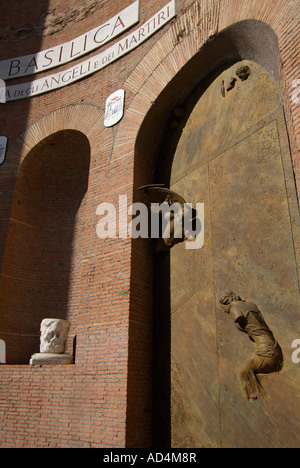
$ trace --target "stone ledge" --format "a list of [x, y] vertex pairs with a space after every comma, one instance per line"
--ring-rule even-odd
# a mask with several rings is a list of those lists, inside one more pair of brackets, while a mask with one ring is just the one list
[[73, 356], [69, 354], [51, 354], [39, 353], [33, 355], [30, 360], [30, 365], [62, 365], [73, 364]]

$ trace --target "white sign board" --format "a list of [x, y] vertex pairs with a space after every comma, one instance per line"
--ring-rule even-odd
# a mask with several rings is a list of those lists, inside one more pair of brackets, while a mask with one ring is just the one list
[[0, 340], [0, 364], [5, 364], [6, 362], [6, 345], [4, 341], [2, 340]]
[[6, 154], [7, 142], [7, 137], [4, 136], [0, 136], [0, 165], [4, 162]]
[[0, 102], [1, 104], [6, 103], [6, 84], [4, 80], [0, 79], [0, 97], [1, 95]]
[[106, 102], [105, 114], [104, 123], [105, 127], [111, 127], [115, 125], [122, 119], [124, 114], [125, 94], [124, 90], [120, 89], [109, 96]]
[[1, 88], [0, 91], [0, 99], [5, 98], [7, 102], [43, 94], [71, 84], [97, 72], [135, 49], [149, 38], [175, 17], [177, 13], [176, 0], [173, 0], [163, 8], [139, 28], [118, 42], [99, 54], [67, 70], [59, 72], [53, 75], [46, 77], [27, 83], [6, 87], [6, 97], [1, 96]]
[[34, 74], [42, 72], [70, 62], [81, 57], [102, 46], [122, 34], [140, 21], [140, 0], [136, 0], [135, 2], [118, 14], [103, 24], [69, 42], [53, 47], [35, 54], [2, 61], [0, 63], [0, 78], [6, 80]]

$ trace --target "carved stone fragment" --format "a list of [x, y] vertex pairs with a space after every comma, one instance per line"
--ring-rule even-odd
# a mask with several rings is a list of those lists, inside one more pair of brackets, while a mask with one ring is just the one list
[[73, 363], [73, 356], [69, 354], [65, 354], [66, 343], [70, 326], [70, 322], [66, 320], [56, 319], [44, 319], [41, 324], [40, 353], [35, 354], [31, 357], [30, 362], [31, 365], [48, 365], [71, 364]]
[[66, 342], [71, 323], [65, 320], [57, 319], [44, 319], [41, 324], [41, 331], [40, 352], [50, 354], [64, 354]]

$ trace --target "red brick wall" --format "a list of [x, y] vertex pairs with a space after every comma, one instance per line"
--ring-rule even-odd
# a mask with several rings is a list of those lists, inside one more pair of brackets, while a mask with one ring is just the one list
[[[96, 208], [102, 201], [116, 203], [120, 194], [127, 194], [130, 204], [139, 184], [152, 183], [154, 167], [150, 158], [154, 159], [159, 133], [176, 100], [182, 99], [201, 76], [209, 71], [209, 56], [201, 53], [218, 33], [240, 21], [257, 20], [270, 24], [279, 39], [279, 70], [274, 69], [274, 75], [280, 74], [283, 97], [290, 134], [296, 177], [298, 181], [300, 107], [292, 102], [293, 80], [299, 79], [299, 10], [297, 1], [271, 0], [178, 0], [179, 17], [133, 52], [90, 77], [65, 88], [38, 97], [9, 103], [0, 108], [1, 134], [8, 136], [9, 144], [6, 162], [0, 168], [1, 199], [0, 208], [0, 259], [3, 264], [18, 171], [27, 154], [40, 142], [54, 133], [69, 129], [82, 132], [90, 144], [90, 164], [88, 186], [78, 216], [78, 229], [75, 233], [70, 269], [68, 303], [65, 312], [72, 322], [72, 333], [77, 335], [76, 365], [51, 368], [10, 365], [0, 367], [0, 446], [69, 447], [98, 447], [151, 446], [151, 377], [152, 261], [151, 248], [147, 241], [99, 240], [96, 235]], [[41, 0], [30, 9], [28, 0], [20, 0], [16, 6], [4, 1], [0, 7], [0, 29], [3, 34], [1, 59], [33, 53], [72, 39], [100, 24], [130, 4], [131, 0], [121, 0], [93, 2]], [[111, 130], [103, 127], [103, 112], [106, 98], [113, 91], [122, 87], [126, 90], [126, 112], [123, 121]], [[22, 296], [19, 289], [11, 292], [6, 287], [0, 294], [16, 294], [18, 300], [9, 312], [10, 333], [25, 333], [21, 320], [28, 326], [31, 317], [22, 316]], [[141, 0], [141, 24], [168, 2], [160, 0], [151, 2]], [[251, 53], [241, 46], [243, 30], [238, 40], [235, 29], [228, 41], [228, 49], [239, 43], [241, 58]], [[150, 126], [141, 132], [148, 140], [136, 144], [137, 136], [144, 119]], [[154, 133], [150, 110], [161, 119], [159, 131]], [[56, 307], [54, 301], [44, 314], [56, 316]], [[8, 319], [6, 310], [2, 308], [0, 326]], [[261, 60], [271, 67], [274, 62], [265, 55]], [[29, 246], [24, 245], [24, 253], [30, 259]], [[252, 59], [259, 60], [259, 51], [254, 52]], [[35, 297], [40, 301], [43, 295], [41, 290]], [[159, 104], [159, 112], [155, 113], [155, 102]], [[15, 82], [28, 81], [28, 77]]]

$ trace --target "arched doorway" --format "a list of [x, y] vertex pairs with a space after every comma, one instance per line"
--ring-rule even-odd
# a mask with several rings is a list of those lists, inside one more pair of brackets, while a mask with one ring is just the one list
[[[196, 87], [184, 104], [173, 113], [161, 150], [156, 175], [156, 182], [165, 183], [191, 203], [205, 203], [205, 244], [202, 250], [186, 251], [184, 244], [174, 247], [170, 253], [155, 256], [154, 311], [154, 407], [153, 411], [154, 433], [154, 444], [176, 447], [296, 447], [298, 443], [299, 421], [299, 378], [296, 367], [291, 361], [291, 345], [296, 336], [295, 323], [299, 323], [299, 288], [297, 258], [299, 243], [299, 215], [287, 132], [279, 89], [267, 72], [254, 62], [244, 61], [232, 65], [224, 66]], [[267, 376], [262, 380], [268, 395], [266, 400], [258, 400], [251, 404], [244, 396], [239, 377], [240, 371], [255, 349], [252, 343], [238, 333], [234, 325], [222, 311], [217, 299], [228, 290], [234, 290], [246, 299], [258, 304], [283, 349], [285, 360], [284, 368], [280, 375]], [[238, 72], [241, 67], [248, 67], [250, 76], [242, 78]]]
[[45, 318], [70, 318], [72, 314], [70, 303], [70, 286], [78, 274], [74, 257], [78, 250], [78, 237], [80, 232], [82, 212], [81, 204], [87, 190], [88, 184], [90, 157], [90, 145], [85, 135], [76, 130], [64, 130], [51, 135], [43, 140], [30, 151], [23, 161], [18, 172], [16, 183], [0, 283], [1, 312], [0, 327], [0, 336], [6, 341], [7, 364], [28, 364], [30, 356], [39, 349], [39, 330], [41, 321]]

